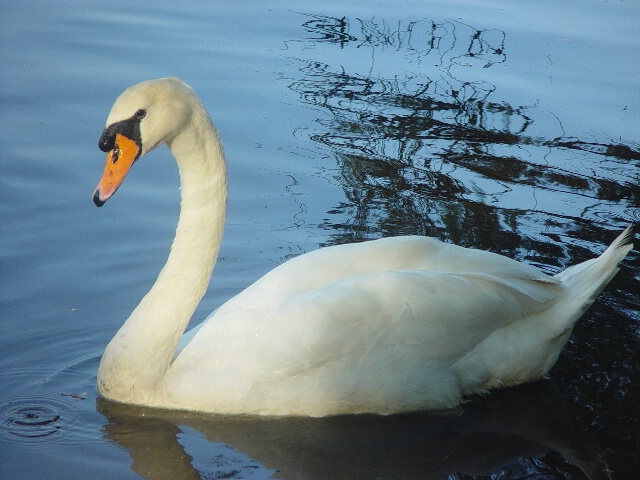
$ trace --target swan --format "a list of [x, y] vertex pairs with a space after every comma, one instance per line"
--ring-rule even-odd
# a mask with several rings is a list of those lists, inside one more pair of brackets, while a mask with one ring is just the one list
[[539, 379], [554, 365], [576, 322], [616, 273], [619, 264], [632, 247], [632, 224], [601, 255], [550, 277], [531, 266], [489, 252], [459, 247], [426, 237], [404, 236], [323, 248], [286, 261], [218, 308], [196, 328], [183, 333], [208, 285], [222, 239], [227, 197], [226, 164], [220, 138], [202, 103], [191, 88], [175, 77], [144, 81], [125, 90], [114, 103], [98, 145], [108, 155], [104, 171], [92, 199], [100, 207], [116, 192], [133, 163], [150, 151], [165, 143], [177, 161], [181, 182], [181, 209], [175, 236], [168, 259], [153, 286], [106, 347], [97, 373], [98, 394], [113, 401], [154, 407], [228, 414], [319, 416], [366, 413], [380, 414], [454, 408], [468, 395]]

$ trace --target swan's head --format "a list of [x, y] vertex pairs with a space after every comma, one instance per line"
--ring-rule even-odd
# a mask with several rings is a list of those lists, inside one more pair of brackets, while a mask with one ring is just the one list
[[116, 100], [108, 117], [105, 128], [99, 140], [99, 148], [107, 154], [106, 164], [103, 175], [93, 194], [93, 201], [98, 207], [103, 205], [115, 192], [121, 184], [134, 162], [150, 151], [165, 143], [169, 143], [184, 127], [190, 120], [193, 108], [199, 101], [191, 89], [178, 78], [164, 78], [142, 82], [126, 89]]

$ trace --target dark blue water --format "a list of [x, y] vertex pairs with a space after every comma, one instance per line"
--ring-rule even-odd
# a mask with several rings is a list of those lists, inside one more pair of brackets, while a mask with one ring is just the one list
[[95, 376], [102, 349], [151, 285], [165, 260], [178, 217], [178, 171], [166, 148], [138, 162], [113, 201], [98, 211], [90, 200], [105, 161], [96, 144], [113, 101], [125, 87], [144, 79], [175, 74], [197, 90], [221, 133], [229, 163], [229, 212], [220, 262], [193, 323], [286, 258], [327, 245], [397, 234], [422, 234], [501, 253], [552, 272], [600, 253], [625, 225], [640, 218], [640, 67], [639, 6], [630, 1], [540, 2], [530, 6], [511, 2], [341, 2], [304, 6], [294, 2], [190, 3], [162, 7], [153, 2], [64, 2], [17, 2], [0, 6], [1, 97], [0, 122], [0, 472], [1, 478], [364, 478], [524, 478], [635, 478], [640, 471], [640, 317], [638, 249], [628, 256], [619, 274], [577, 326], [549, 380], [471, 400], [456, 414], [323, 419], [232, 419], [131, 408], [97, 400]]

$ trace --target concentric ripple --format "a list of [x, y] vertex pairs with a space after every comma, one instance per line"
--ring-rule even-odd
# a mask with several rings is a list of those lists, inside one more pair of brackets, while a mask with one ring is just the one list
[[11, 436], [29, 439], [47, 437], [57, 434], [60, 428], [61, 413], [55, 406], [44, 404], [24, 404], [13, 407], [4, 413], [4, 423], [7, 434]]
[[95, 411], [95, 398], [94, 375], [96, 356], [91, 355], [55, 369], [18, 369], [0, 372], [0, 382], [3, 386], [3, 395], [6, 399], [0, 402], [0, 442], [19, 442], [26, 445], [47, 442], [85, 442], [91, 439], [92, 422], [99, 421], [99, 416]]

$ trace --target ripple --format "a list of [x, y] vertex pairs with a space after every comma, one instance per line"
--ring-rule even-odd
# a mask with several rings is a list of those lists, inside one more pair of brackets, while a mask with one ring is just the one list
[[4, 414], [4, 424], [8, 435], [28, 439], [46, 437], [56, 434], [60, 428], [61, 415], [59, 410], [53, 406], [45, 404], [27, 404], [14, 407]]
[[5, 442], [33, 445], [54, 442], [74, 443], [98, 440], [102, 418], [95, 410], [95, 367], [97, 356], [91, 355], [54, 369], [17, 369], [0, 372], [0, 382], [3, 386], [2, 396], [8, 399], [0, 402], [0, 443]]
[[625, 214], [631, 222], [635, 223], [639, 223], [640, 221], [640, 208], [630, 208], [624, 211]]
[[0, 433], [0, 442], [9, 442], [14, 443], [18, 441], [22, 444], [38, 444], [45, 440], [51, 442], [63, 440], [67, 433], [73, 429], [74, 422], [73, 405], [69, 402], [58, 398], [40, 395], [14, 397], [10, 400], [0, 403], [0, 410], [2, 429]]

